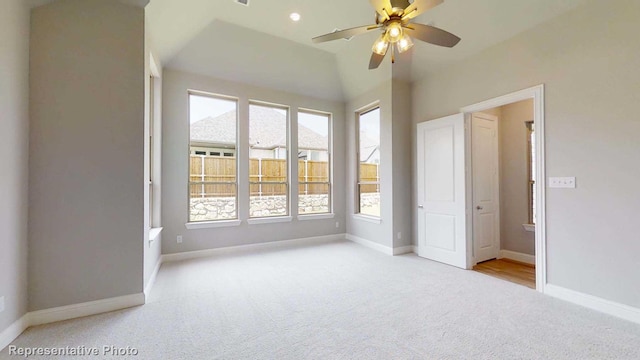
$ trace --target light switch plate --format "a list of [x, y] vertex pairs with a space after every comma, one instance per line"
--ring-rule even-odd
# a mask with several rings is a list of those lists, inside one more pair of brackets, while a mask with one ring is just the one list
[[5, 309], [5, 297], [3, 296], [1, 297], [0, 298], [0, 313], [4, 311]]
[[576, 188], [576, 178], [574, 177], [550, 177], [549, 180], [549, 187], [552, 188]]

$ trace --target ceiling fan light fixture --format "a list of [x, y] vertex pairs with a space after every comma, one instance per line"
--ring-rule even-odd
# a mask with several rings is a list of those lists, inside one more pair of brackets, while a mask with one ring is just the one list
[[398, 52], [399, 53], [404, 53], [415, 45], [409, 36], [405, 34], [396, 44]]
[[390, 23], [387, 27], [387, 32], [388, 38], [391, 43], [394, 43], [400, 40], [403, 36], [403, 31], [402, 26], [399, 22], [395, 22], [395, 21]]
[[385, 34], [382, 34], [375, 42], [372, 48], [372, 51], [377, 54], [380, 55], [384, 56], [386, 53], [388, 49], [389, 43], [386, 39], [386, 38]]
[[391, 51], [391, 62], [395, 62], [395, 55], [406, 52], [414, 46], [413, 39], [436, 45], [450, 48], [456, 46], [461, 39], [453, 34], [433, 26], [412, 22], [417, 16], [443, 3], [446, 0], [369, 0], [376, 11], [375, 24], [356, 27], [344, 30], [337, 30], [333, 32], [312, 38], [312, 43], [321, 43], [334, 40], [345, 39], [374, 30], [383, 32], [374, 43], [372, 47], [373, 53], [370, 58], [369, 65], [370, 70], [377, 69], [384, 59], [387, 53]]

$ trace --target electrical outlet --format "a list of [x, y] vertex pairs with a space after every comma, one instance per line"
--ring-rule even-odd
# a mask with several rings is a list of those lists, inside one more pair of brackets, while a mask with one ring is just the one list
[[178, 235], [177, 238], [177, 243], [182, 243], [183, 241], [183, 237], [182, 235]]
[[335, 225], [336, 228], [339, 228], [339, 222], [336, 222]]
[[4, 311], [5, 309], [5, 297], [3, 296], [1, 297], [0, 298], [0, 313]]
[[550, 177], [549, 180], [549, 187], [552, 188], [576, 188], [576, 178], [574, 177]]
[[399, 241], [402, 237], [402, 236], [401, 232], [398, 232], [397, 234], [397, 238]]

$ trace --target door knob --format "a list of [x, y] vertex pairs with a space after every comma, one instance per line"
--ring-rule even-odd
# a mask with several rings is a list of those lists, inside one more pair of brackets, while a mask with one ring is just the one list
[[478, 210], [482, 210], [483, 208], [483, 207], [478, 205], [476, 208]]

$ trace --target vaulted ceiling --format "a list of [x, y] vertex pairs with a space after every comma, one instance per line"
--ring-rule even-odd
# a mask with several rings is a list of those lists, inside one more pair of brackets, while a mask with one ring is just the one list
[[[455, 48], [449, 49], [418, 42], [402, 61], [392, 66], [388, 58], [378, 70], [367, 70], [372, 44], [378, 34], [374, 31], [348, 41], [342, 40], [313, 45], [310, 38], [335, 30], [374, 23], [374, 11], [367, 0], [249, 0], [249, 6], [239, 4], [234, 0], [150, 0], [146, 14], [153, 48], [164, 66], [207, 75], [337, 100], [349, 99], [395, 76], [410, 79], [421, 78], [448, 64], [467, 58], [582, 4], [584, 0], [449, 0], [416, 18], [416, 22], [431, 24], [460, 36], [462, 40]], [[294, 11], [301, 14], [302, 18], [298, 23], [289, 20], [289, 14]]]

